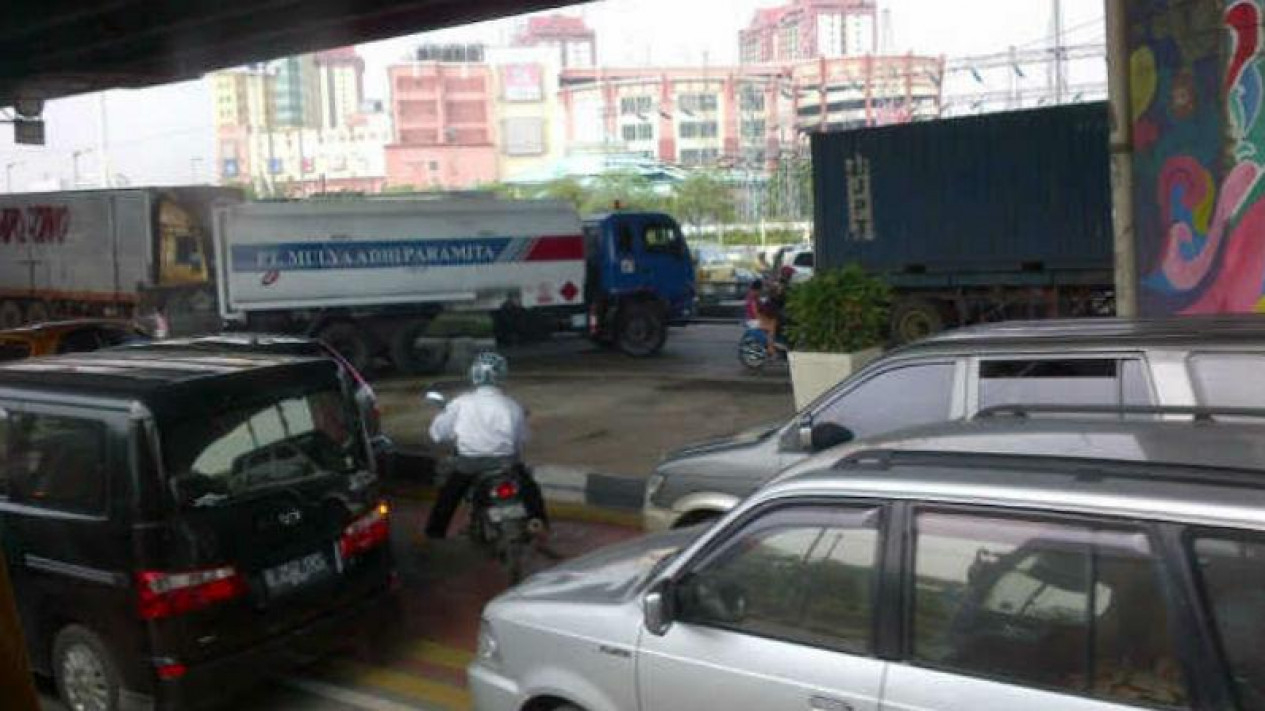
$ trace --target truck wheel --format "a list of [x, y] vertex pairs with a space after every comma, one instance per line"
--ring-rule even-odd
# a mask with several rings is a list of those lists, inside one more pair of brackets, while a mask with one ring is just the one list
[[59, 696], [68, 708], [78, 711], [114, 711], [119, 708], [120, 676], [112, 655], [98, 635], [80, 625], [70, 625], [58, 634], [53, 644], [53, 674]]
[[910, 299], [899, 302], [893, 310], [891, 317], [891, 328], [893, 338], [897, 344], [907, 344], [930, 336], [944, 330], [944, 320], [939, 310], [934, 303], [921, 299]]
[[338, 352], [345, 359], [359, 372], [364, 373], [370, 363], [371, 354], [369, 346], [364, 335], [359, 328], [348, 322], [335, 322], [324, 327], [317, 333], [316, 337]]
[[45, 302], [39, 301], [33, 301], [28, 304], [26, 312], [26, 319], [28, 323], [40, 323], [50, 321], [50, 311], [49, 307]]
[[441, 372], [447, 363], [449, 353], [442, 343], [434, 342], [419, 344], [418, 340], [426, 331], [430, 321], [416, 321], [406, 325], [395, 333], [392, 339], [390, 354], [393, 365], [401, 373], [411, 375], [425, 375]]
[[646, 357], [658, 353], [666, 343], [667, 326], [660, 309], [650, 303], [635, 303], [622, 308], [618, 320], [616, 342], [619, 349], [627, 355], [635, 357]]
[[6, 301], [0, 304], [0, 328], [5, 329], [16, 328], [23, 325], [25, 321], [23, 312], [19, 304], [14, 301]]

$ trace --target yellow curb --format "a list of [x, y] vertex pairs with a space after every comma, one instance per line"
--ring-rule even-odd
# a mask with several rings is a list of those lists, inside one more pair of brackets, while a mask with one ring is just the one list
[[375, 666], [369, 666], [341, 660], [333, 664], [334, 672], [345, 678], [348, 683], [370, 689], [375, 689], [413, 700], [442, 706], [446, 711], [467, 711], [473, 707], [470, 693], [465, 689], [440, 682], [425, 679], [416, 675]]
[[412, 659], [463, 672], [474, 659], [474, 652], [444, 645], [428, 640], [423, 640], [410, 646], [407, 653]]

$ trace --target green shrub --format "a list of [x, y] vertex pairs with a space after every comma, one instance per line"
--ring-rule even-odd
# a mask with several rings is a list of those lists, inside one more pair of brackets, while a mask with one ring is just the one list
[[879, 345], [884, 342], [888, 328], [891, 296], [889, 287], [882, 281], [869, 275], [856, 264], [840, 269], [817, 272], [811, 280], [793, 286], [788, 296], [786, 309], [790, 322], [788, 332], [793, 348], [802, 351], [850, 353]]

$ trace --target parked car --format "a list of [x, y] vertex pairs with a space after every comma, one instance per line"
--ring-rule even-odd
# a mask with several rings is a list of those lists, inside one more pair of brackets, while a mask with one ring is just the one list
[[130, 322], [119, 320], [97, 319], [81, 319], [65, 321], [43, 323], [0, 331], [0, 362], [48, 355], [89, 352], [104, 348], [150, 340], [150, 336]]
[[812, 245], [806, 244], [797, 246], [788, 246], [779, 251], [775, 256], [772, 265], [772, 272], [775, 276], [780, 274], [784, 268], [789, 267], [792, 271], [792, 283], [802, 282], [812, 278], [815, 270], [815, 255]]
[[1006, 451], [1020, 438], [1035, 453], [1005, 455], [888, 449], [866, 451], [769, 485], [714, 525], [659, 533], [541, 572], [490, 603], [484, 611], [477, 656], [468, 673], [476, 709], [793, 709], [997, 709], [1256, 708], [1265, 688], [1259, 639], [1265, 631], [1265, 427], [1201, 417], [1200, 422], [1017, 418], [981, 423]]
[[155, 341], [138, 345], [148, 348], [237, 353], [252, 353], [327, 358], [334, 360], [355, 384], [355, 397], [368, 431], [379, 473], [387, 474], [390, 470], [394, 451], [393, 441], [382, 431], [380, 409], [375, 391], [362, 374], [336, 350], [318, 339], [290, 335], [243, 333], [225, 333], [221, 334]]
[[53, 679], [68, 708], [107, 711], [133, 707], [188, 708], [218, 701], [272, 669], [297, 650], [309, 653], [358, 629], [379, 608], [392, 583], [388, 510], [380, 498], [358, 410], [335, 364], [328, 360], [239, 353], [231, 359], [201, 351], [135, 349], [28, 360], [0, 365], [0, 530], [32, 666]]
[[656, 530], [714, 519], [756, 489], [772, 475], [820, 451], [845, 442], [879, 436], [912, 426], [968, 417], [984, 407], [1017, 403], [1048, 404], [1265, 406], [1265, 322], [1256, 316], [1158, 321], [1094, 320], [1015, 322], [973, 327], [943, 334], [894, 351], [845, 380], [790, 419], [720, 439], [695, 444], [668, 455], [649, 479], [643, 513], [645, 527]]

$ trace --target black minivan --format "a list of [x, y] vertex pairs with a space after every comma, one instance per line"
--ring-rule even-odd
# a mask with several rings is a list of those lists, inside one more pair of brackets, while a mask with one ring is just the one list
[[388, 506], [380, 499], [364, 425], [345, 374], [331, 360], [259, 355], [122, 350], [26, 361], [0, 366], [0, 534], [33, 667], [54, 679], [60, 696], [75, 711], [110, 711], [121, 708], [187, 708], [213, 704], [300, 651], [309, 653], [361, 626], [393, 586]]

